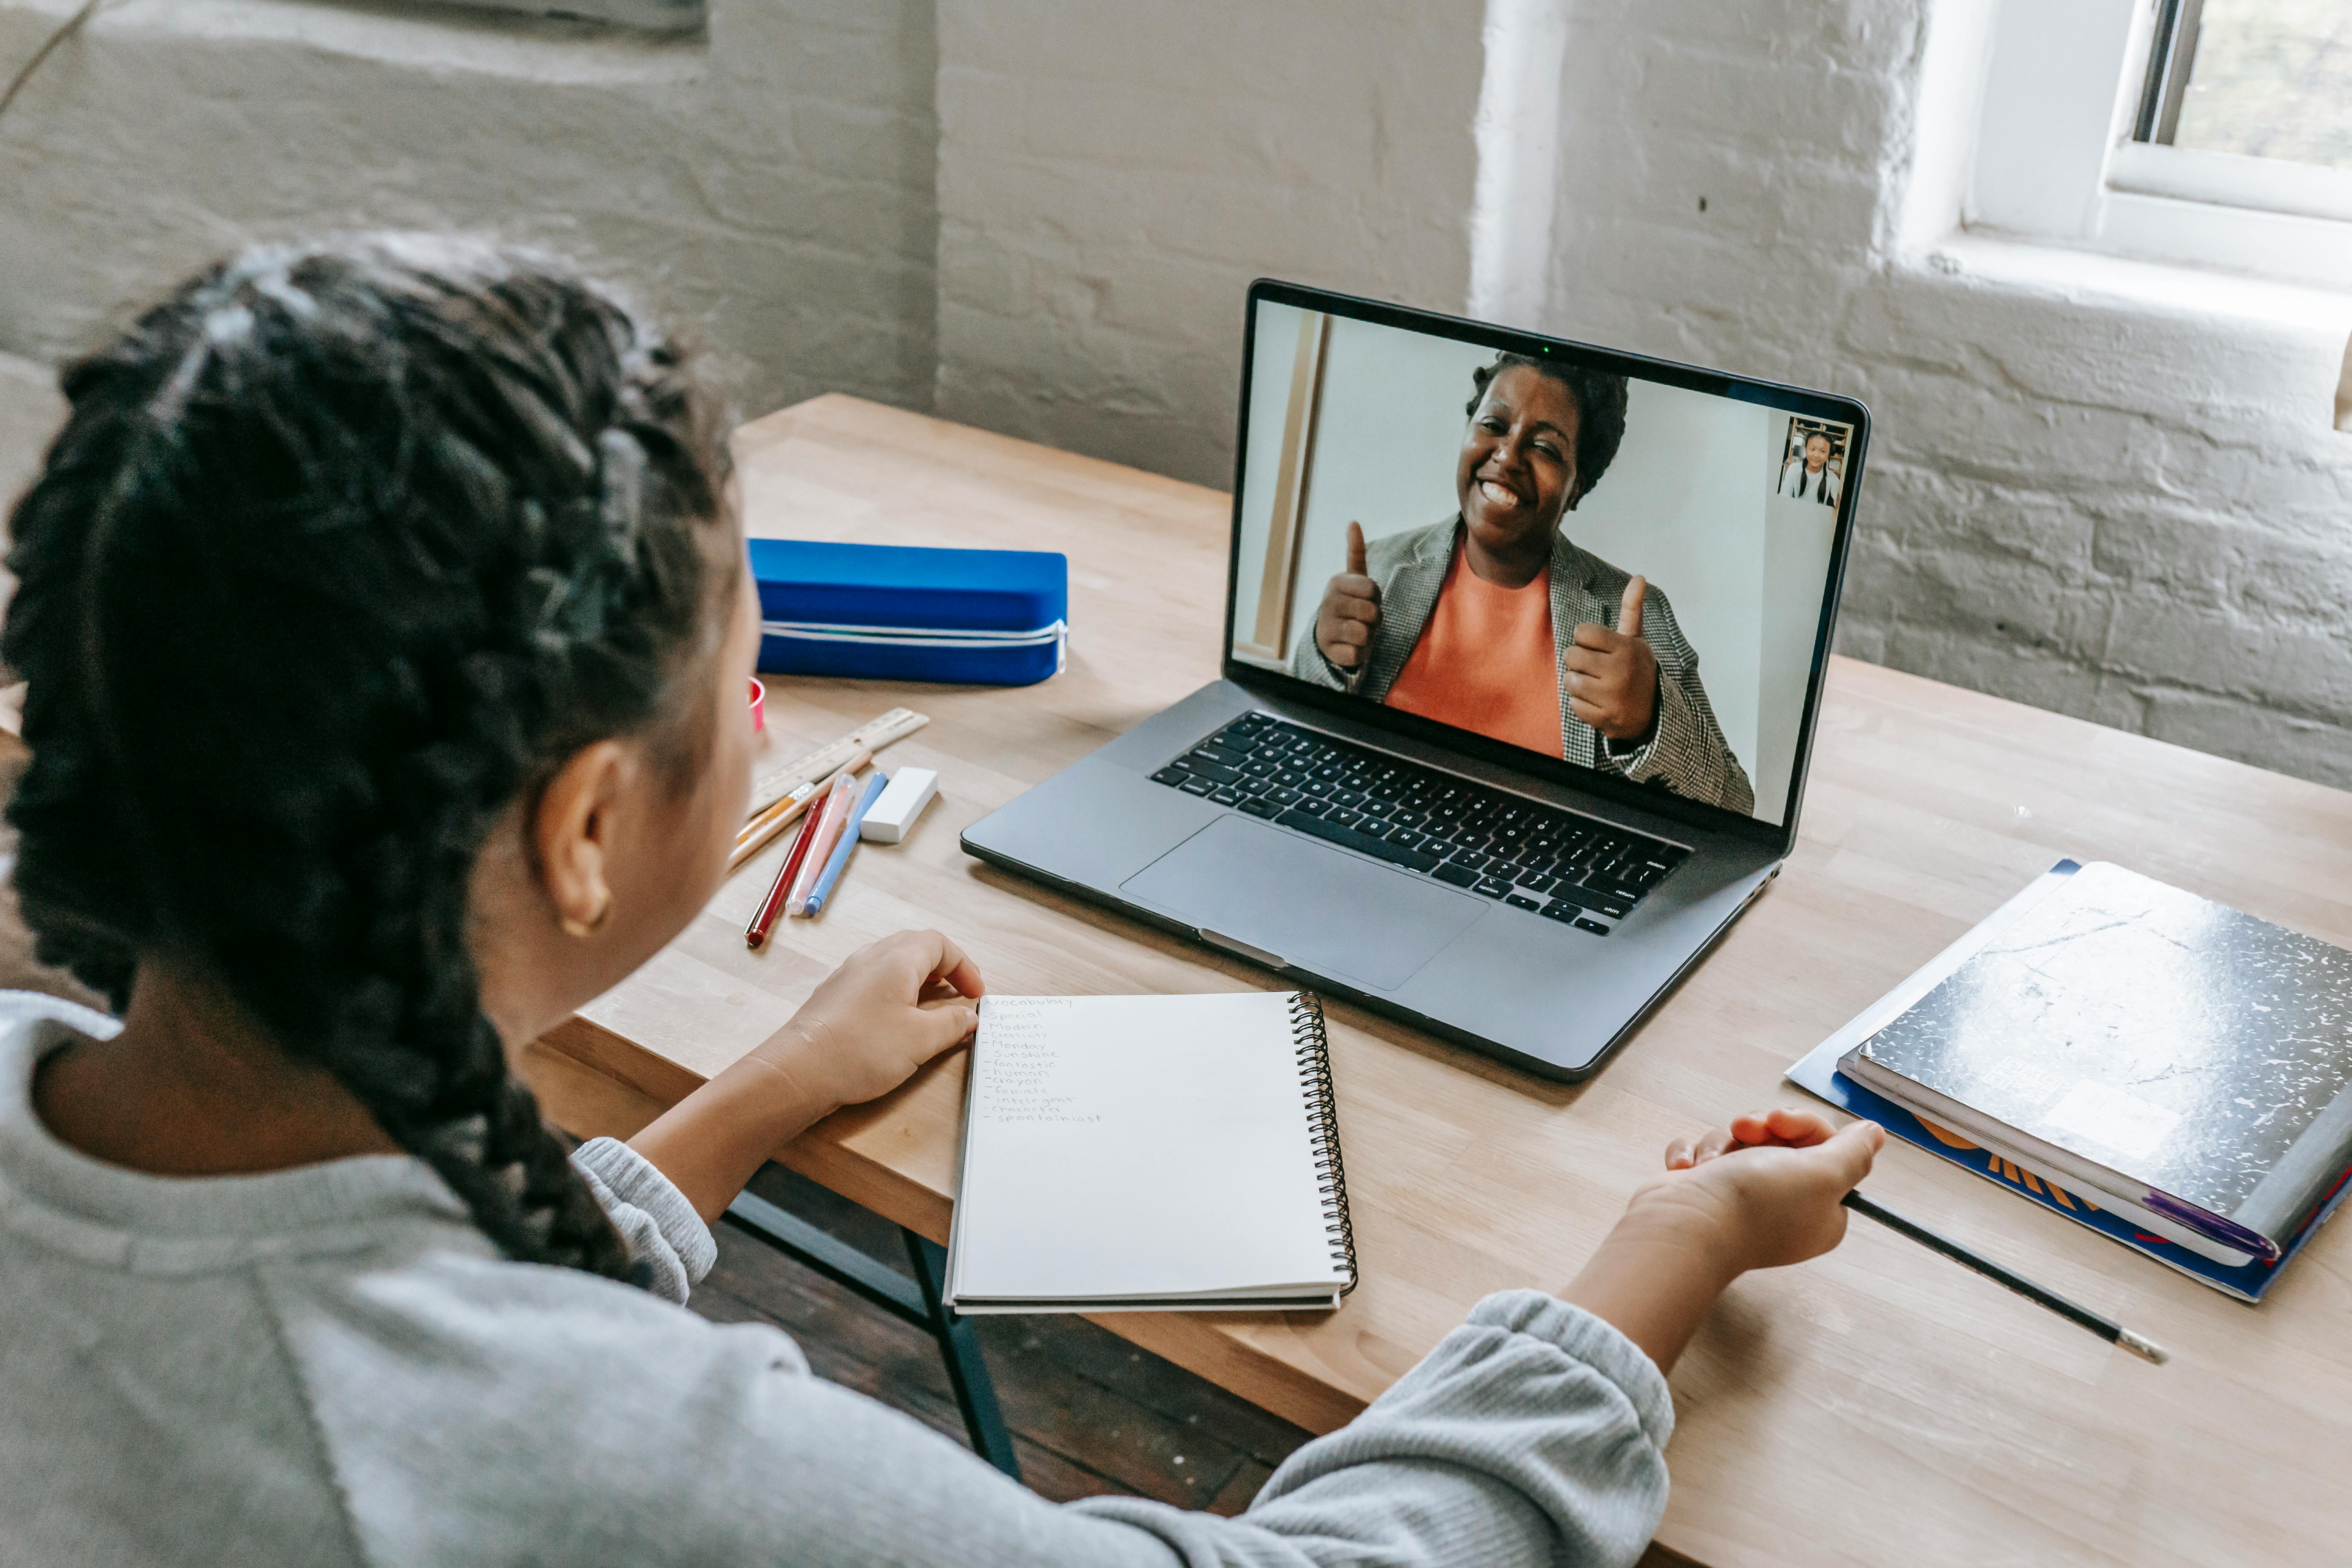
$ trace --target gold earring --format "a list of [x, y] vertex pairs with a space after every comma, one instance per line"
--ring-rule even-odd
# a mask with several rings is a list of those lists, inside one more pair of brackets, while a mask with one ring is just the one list
[[562, 919], [561, 927], [567, 936], [583, 940], [592, 936], [604, 924], [612, 910], [614, 898], [608, 886], [604, 890], [604, 897], [593, 918], [585, 922], [567, 916]]

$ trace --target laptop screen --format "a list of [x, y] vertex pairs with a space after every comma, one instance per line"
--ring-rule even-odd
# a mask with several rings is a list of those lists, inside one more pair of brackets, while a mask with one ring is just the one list
[[1793, 822], [1868, 417], [1848, 400], [1264, 282], [1253, 288], [1230, 613], [1232, 660], [1318, 689], [1424, 739], [1467, 732], [1589, 780], [1591, 773], [1779, 827]]

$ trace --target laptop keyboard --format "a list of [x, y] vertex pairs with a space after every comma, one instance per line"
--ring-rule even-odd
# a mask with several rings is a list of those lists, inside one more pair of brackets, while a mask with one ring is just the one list
[[1406, 760], [1322, 735], [1262, 712], [1234, 721], [1151, 775], [1155, 781], [1478, 894], [1602, 934], [1690, 853], [1687, 849]]

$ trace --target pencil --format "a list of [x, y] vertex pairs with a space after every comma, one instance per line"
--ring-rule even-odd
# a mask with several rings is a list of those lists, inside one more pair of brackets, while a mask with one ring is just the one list
[[814, 795], [819, 786], [817, 781], [807, 781], [790, 791], [751, 816], [736, 835], [739, 842], [754, 835], [777, 817], [793, 815], [794, 807], [801, 805]]
[[804, 786], [807, 794], [797, 792], [739, 832], [726, 868], [730, 872], [757, 853], [787, 826], [800, 819], [811, 804], [822, 798], [821, 786]]
[[2147, 1361], [2160, 1364], [2168, 1360], [2168, 1352], [2147, 1339], [1995, 1263], [1962, 1245], [1869, 1200], [1857, 1192], [1849, 1192], [1842, 1201], [1844, 1205], [1978, 1273]]
[[782, 910], [794, 877], [814, 839], [817, 817], [815, 813], [803, 815], [801, 828], [763, 903], [746, 931], [747, 946], [755, 949], [763, 943]]
[[738, 832], [738, 846], [760, 834], [780, 819], [788, 821], [796, 816], [800, 808], [815, 801], [835, 780], [845, 773], [854, 773], [871, 761], [870, 750], [861, 749], [853, 753], [843, 764], [821, 780], [803, 783], [752, 816]]
[[871, 759], [870, 751], [861, 749], [822, 784], [802, 786], [753, 818], [739, 833], [726, 868], [730, 872], [757, 852], [804, 811], [822, 802], [834, 782], [864, 767]]

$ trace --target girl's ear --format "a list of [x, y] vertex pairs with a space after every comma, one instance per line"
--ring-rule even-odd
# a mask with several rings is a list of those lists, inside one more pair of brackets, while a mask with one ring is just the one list
[[541, 794], [528, 829], [538, 880], [562, 931], [575, 938], [588, 938], [605, 923], [614, 901], [607, 871], [614, 847], [616, 816], [635, 760], [619, 741], [607, 739], [583, 748], [569, 758]]

